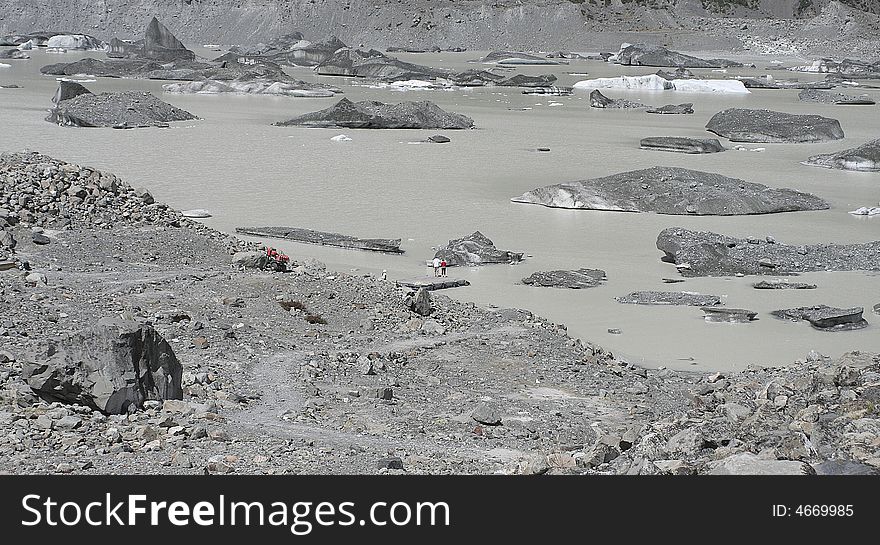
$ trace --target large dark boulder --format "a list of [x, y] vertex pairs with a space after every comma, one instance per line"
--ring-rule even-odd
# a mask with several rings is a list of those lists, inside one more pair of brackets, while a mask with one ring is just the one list
[[575, 289], [581, 289], [599, 286], [606, 278], [606, 274], [604, 270], [583, 268], [576, 270], [565, 270], [543, 271], [536, 272], [527, 277], [522, 279], [523, 284], [540, 287], [549, 287]]
[[191, 60], [195, 60], [195, 54], [184, 46], [171, 32], [168, 28], [153, 17], [147, 27], [144, 39], [144, 56], [162, 61]]
[[604, 95], [597, 89], [591, 92], [589, 97], [590, 101], [590, 106], [593, 108], [608, 109], [634, 109], [651, 108], [651, 106], [637, 102], [621, 99], [612, 99]]
[[803, 307], [773, 311], [772, 315], [778, 318], [794, 321], [806, 320], [816, 329], [824, 331], [845, 331], [864, 328], [869, 325], [863, 317], [863, 307], [856, 307], [843, 309], [821, 305]]
[[521, 74], [518, 74], [494, 83], [499, 86], [527, 87], [528, 88], [544, 88], [552, 86], [557, 79], [555, 75], [549, 74], [533, 76]]
[[50, 342], [23, 365], [22, 376], [36, 393], [48, 400], [84, 405], [108, 414], [122, 414], [139, 407], [147, 400], [182, 399], [182, 367], [168, 342], [152, 326], [114, 319], [103, 319], [93, 328]]
[[466, 116], [445, 111], [432, 102], [428, 101], [389, 104], [373, 101], [364, 101], [355, 103], [343, 97], [335, 106], [322, 110], [302, 115], [287, 121], [274, 123], [279, 126], [300, 126], [325, 128], [330, 127], [380, 129], [466, 129], [474, 127], [473, 120]]
[[397, 58], [388, 56], [376, 50], [368, 51], [344, 48], [336, 51], [332, 56], [317, 66], [316, 70], [318, 74], [363, 77], [386, 81], [399, 81], [416, 79], [421, 80], [431, 80], [452, 75], [451, 71], [405, 62]]
[[661, 46], [642, 44], [631, 44], [623, 43], [617, 55], [608, 59], [612, 62], [623, 65], [688, 68], [722, 68], [744, 66], [740, 63], [723, 59], [703, 59], [673, 51]]
[[665, 255], [662, 260], [677, 265], [681, 274], [688, 277], [705, 276], [733, 276], [737, 274], [754, 275], [789, 275], [803, 272], [832, 271], [880, 270], [880, 241], [849, 245], [827, 244], [817, 244], [800, 246], [783, 244], [775, 241], [756, 238], [741, 239], [709, 232], [699, 232], [676, 227], [665, 229], [659, 234], [656, 245]]
[[803, 115], [763, 110], [732, 108], [716, 113], [706, 125], [707, 130], [736, 142], [781, 143], [800, 143], [832, 141], [844, 138], [844, 133], [838, 120], [816, 115]]
[[62, 101], [71, 99], [84, 94], [93, 94], [85, 87], [78, 83], [70, 81], [62, 80], [52, 99], [53, 104], [57, 104]]
[[615, 298], [618, 302], [628, 304], [653, 305], [671, 305], [694, 306], [708, 307], [721, 304], [721, 300], [719, 296], [715, 295], [708, 295], [691, 292], [670, 292], [648, 291], [637, 291], [624, 296], [620, 296]]
[[515, 263], [522, 260], [523, 253], [514, 252], [497, 249], [492, 241], [480, 232], [476, 231], [472, 234], [458, 239], [450, 240], [447, 245], [436, 252], [435, 257], [446, 260], [449, 266], [469, 266], [498, 263]]
[[700, 139], [685, 137], [647, 137], [640, 140], [640, 148], [649, 150], [675, 152], [693, 154], [699, 154], [723, 152], [727, 148], [724, 148], [718, 139]]
[[121, 128], [155, 126], [163, 126], [169, 122], [198, 119], [194, 115], [164, 102], [150, 93], [139, 91], [93, 94], [81, 85], [74, 87], [66, 86], [66, 82], [62, 82], [54, 98], [61, 98], [50, 111], [46, 120], [63, 126], [88, 127], [110, 127]]
[[646, 113], [653, 114], [668, 114], [672, 115], [693, 114], [694, 112], [692, 103], [684, 103], [677, 105], [666, 105], [646, 110]]
[[230, 52], [244, 55], [263, 56], [289, 51], [294, 46], [304, 40], [303, 34], [299, 32], [295, 32], [279, 36], [267, 43], [259, 43], [252, 45], [244, 45], [234, 46], [230, 48]]
[[799, 99], [803, 102], [844, 105], [873, 105], [877, 103], [868, 95], [857, 96], [814, 89], [804, 89], [798, 95]]
[[880, 172], [880, 138], [866, 143], [858, 147], [841, 151], [836, 153], [815, 155], [807, 159], [803, 164], [813, 166], [835, 169], [871, 172]]
[[828, 209], [829, 205], [814, 195], [789, 189], [777, 189], [716, 174], [674, 167], [655, 167], [648, 169], [631, 171], [600, 178], [558, 184], [537, 188], [511, 200], [515, 202], [538, 204], [549, 207], [630, 212], [651, 212], [676, 215], [740, 215]]

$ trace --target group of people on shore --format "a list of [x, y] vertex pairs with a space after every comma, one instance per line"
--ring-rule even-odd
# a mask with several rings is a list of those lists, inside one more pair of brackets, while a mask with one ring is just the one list
[[447, 277], [447, 261], [435, 256], [432, 261], [433, 269], [435, 277]]

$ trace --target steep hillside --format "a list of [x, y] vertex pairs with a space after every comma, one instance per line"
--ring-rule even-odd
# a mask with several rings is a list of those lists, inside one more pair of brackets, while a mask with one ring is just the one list
[[[828, 0], [117, 0], [0, 0], [0, 33], [40, 30], [65, 30], [89, 33], [101, 38], [140, 36], [151, 16], [157, 16], [185, 41], [196, 43], [246, 43], [297, 30], [314, 40], [334, 33], [348, 43], [379, 46], [503, 48], [600, 50], [613, 48], [631, 32], [656, 33], [654, 41], [685, 49], [737, 49], [754, 37], [761, 38], [788, 31], [796, 34], [815, 17], [831, 9], [836, 13], [846, 12], [836, 24], [817, 34], [814, 23], [811, 35], [826, 34], [838, 42], [868, 32], [864, 37], [870, 40], [870, 20], [866, 30], [858, 19], [867, 14]], [[880, 0], [845, 0], [846, 4], [880, 14]], [[770, 19], [783, 22], [784, 27], [766, 26]], [[842, 50], [850, 46], [849, 42], [840, 44]]]

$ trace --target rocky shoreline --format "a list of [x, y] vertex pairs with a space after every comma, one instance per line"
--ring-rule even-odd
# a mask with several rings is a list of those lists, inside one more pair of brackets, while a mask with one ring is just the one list
[[[880, 356], [852, 352], [834, 360], [813, 352], [788, 368], [754, 368], [738, 373], [711, 375], [637, 367], [595, 345], [568, 336], [566, 328], [523, 310], [482, 307], [422, 291], [417, 295], [374, 276], [329, 271], [318, 262], [294, 258], [288, 272], [237, 267], [231, 254], [256, 247], [194, 222], [111, 174], [33, 154], [18, 154], [0, 159], [5, 259], [19, 265], [0, 272], [0, 307], [6, 319], [0, 331], [0, 453], [7, 473], [269, 474], [462, 473], [549, 474], [689, 474], [693, 473], [846, 474], [878, 473], [880, 443]], [[180, 365], [180, 391], [168, 390], [114, 409], [69, 403], [37, 395], [46, 383], [33, 380], [46, 355], [39, 348], [66, 335], [90, 335], [99, 319], [119, 319], [155, 331], [155, 341], [166, 343]]]

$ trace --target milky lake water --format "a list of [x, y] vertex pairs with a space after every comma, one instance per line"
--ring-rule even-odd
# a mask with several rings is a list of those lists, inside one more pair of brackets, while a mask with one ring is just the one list
[[[731, 370], [753, 365], [789, 364], [813, 350], [832, 356], [851, 350], [880, 351], [880, 317], [870, 310], [880, 299], [880, 274], [867, 272], [808, 273], [798, 279], [818, 284], [818, 290], [763, 291], [750, 287], [758, 278], [695, 278], [679, 284], [664, 284], [661, 279], [679, 277], [674, 266], [660, 261], [655, 239], [663, 228], [677, 226], [738, 236], [772, 236], [783, 243], [862, 242], [880, 239], [880, 218], [853, 217], [848, 211], [880, 202], [880, 174], [833, 171], [798, 164], [810, 155], [853, 147], [880, 136], [880, 106], [842, 106], [800, 103], [796, 90], [755, 90], [747, 96], [656, 92], [606, 91], [605, 95], [659, 105], [693, 101], [696, 115], [663, 115], [590, 109], [587, 91], [568, 97], [527, 96], [515, 88], [478, 88], [453, 91], [394, 91], [370, 88], [348, 78], [317, 77], [310, 69], [290, 69], [298, 78], [340, 85], [350, 100], [374, 99], [387, 102], [430, 99], [445, 109], [471, 116], [479, 129], [468, 131], [352, 130], [273, 127], [271, 123], [330, 106], [336, 99], [161, 94], [163, 81], [103, 79], [85, 85], [96, 92], [129, 89], [145, 89], [202, 118], [165, 129], [118, 130], [62, 128], [43, 121], [57, 82], [38, 73], [41, 65], [103, 54], [53, 54], [37, 51], [30, 60], [8, 61], [10, 68], [0, 68], [0, 84], [19, 84], [22, 89], [0, 89], [0, 152], [30, 150], [114, 172], [132, 185], [148, 187], [156, 198], [178, 209], [205, 208], [214, 214], [205, 224], [231, 233], [238, 226], [280, 225], [310, 228], [367, 237], [402, 238], [405, 255], [387, 255], [279, 241], [271, 242], [297, 259], [316, 257], [335, 270], [380, 274], [386, 268], [390, 279], [427, 275], [425, 263], [437, 245], [480, 230], [501, 248], [524, 252], [530, 257], [521, 264], [452, 269], [449, 275], [470, 280], [471, 286], [442, 292], [446, 295], [484, 305], [525, 308], [567, 326], [570, 334], [598, 344], [632, 363], [696, 370]], [[542, 185], [602, 176], [657, 165], [685, 167], [818, 194], [832, 205], [830, 210], [757, 216], [693, 217], [553, 209], [510, 202], [510, 198]], [[714, 137], [703, 128], [714, 112], [734, 106], [826, 115], [840, 120], [847, 139], [823, 144], [746, 144], [748, 148], [765, 147], [765, 152], [728, 151], [709, 155], [688, 155], [639, 150], [638, 141], [645, 136]], [[700, 308], [624, 305], [613, 298], [637, 290], [681, 290], [720, 295], [727, 306], [759, 311], [759, 320], [748, 324], [706, 323]], [[829, 333], [769, 316], [771, 310], [822, 303], [838, 307], [863, 306], [870, 326], [860, 331]], [[585, 267], [606, 270], [608, 283], [585, 291], [522, 286], [519, 280], [535, 271]], [[521, 74], [555, 73], [563, 86], [586, 77], [652, 73], [657, 69], [624, 67], [592, 61], [571, 61], [569, 65], [519, 68]], [[398, 55], [406, 60], [439, 67], [472, 68], [478, 52]], [[453, 140], [445, 145], [413, 143], [441, 131]], [[740, 74], [765, 75], [766, 60], [755, 69], [737, 69]], [[880, 102], [879, 90], [846, 90], [853, 94], [868, 93]], [[810, 75], [770, 72], [778, 77], [817, 78]], [[331, 142], [331, 136], [347, 133], [351, 142]], [[198, 49], [206, 57], [220, 54]]]

